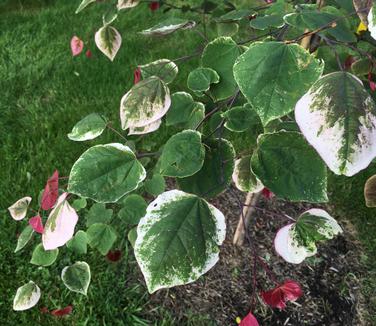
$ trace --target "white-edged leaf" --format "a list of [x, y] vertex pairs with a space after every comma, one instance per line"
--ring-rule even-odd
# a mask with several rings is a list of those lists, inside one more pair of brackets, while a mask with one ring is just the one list
[[62, 246], [73, 237], [75, 227], [78, 220], [78, 216], [76, 212], [70, 205], [66, 199], [68, 193], [63, 193], [58, 199], [56, 204], [50, 213], [46, 223], [44, 229], [42, 236], [42, 240], [43, 246], [45, 250], [52, 250]]
[[17, 311], [21, 311], [29, 309], [35, 306], [38, 302], [40, 298], [41, 294], [40, 288], [32, 281], [28, 281], [30, 282], [18, 288], [15, 297], [13, 301], [13, 310]]
[[106, 55], [112, 62], [121, 46], [122, 38], [120, 34], [114, 27], [110, 26], [104, 26], [97, 31], [95, 35], [95, 42], [100, 51]]
[[347, 72], [334, 72], [320, 78], [297, 103], [295, 109], [295, 115], [296, 121], [301, 131], [307, 140], [316, 150], [333, 173], [351, 176], [366, 168], [376, 156], [376, 106], [370, 94], [365, 90], [361, 81], [355, 76]]
[[161, 59], [144, 65], [140, 65], [139, 68], [140, 68], [142, 77], [145, 79], [149, 77], [154, 76], [158, 77], [162, 80], [167, 84], [171, 83], [176, 77], [178, 73], [178, 67], [173, 61], [166, 59]]
[[96, 0], [83, 0], [80, 4], [78, 8], [77, 8], [75, 12], [76, 14], [80, 12], [84, 9], [90, 4], [96, 2]]
[[316, 242], [331, 239], [336, 235], [343, 232], [341, 228], [334, 218], [330, 216], [327, 212], [321, 209], [310, 209], [299, 216], [297, 222], [285, 226], [279, 230], [275, 238], [274, 244], [277, 252], [283, 259], [290, 263], [297, 264], [301, 263], [306, 258], [315, 255], [317, 251]]
[[176, 190], [171, 190], [160, 195], [153, 202], [149, 204], [146, 215], [141, 219], [137, 229], [137, 238], [134, 248], [136, 258], [146, 281], [149, 292], [152, 293], [159, 289], [190, 283], [196, 280], [214, 266], [218, 260], [219, 246], [224, 242], [226, 225], [223, 214], [216, 208], [197, 196]]
[[12, 205], [9, 208], [8, 206], [8, 210], [11, 216], [14, 220], [19, 221], [25, 218], [26, 216], [28, 207], [32, 199], [31, 197], [23, 197], [17, 201]]
[[67, 135], [70, 140], [77, 141], [84, 141], [94, 139], [102, 134], [106, 127], [106, 120], [100, 115], [96, 113], [92, 113], [81, 120], [74, 126], [71, 132]]
[[118, 10], [126, 9], [135, 7], [136, 6], [140, 3], [140, 0], [118, 0], [117, 7]]
[[190, 29], [194, 27], [195, 27], [196, 23], [194, 21], [173, 17], [172, 17], [163, 21], [152, 27], [141, 32], [141, 34], [148, 36], [161, 36], [170, 34], [180, 29], [184, 30], [185, 29]]
[[48, 250], [44, 249], [42, 244], [40, 242], [35, 248], [32, 254], [32, 257], [30, 263], [35, 265], [42, 266], [46, 267], [51, 265], [56, 261], [59, 251], [58, 249]]
[[121, 101], [120, 110], [121, 125], [123, 130], [125, 130], [129, 128], [144, 127], [162, 118], [167, 112], [171, 104], [170, 91], [166, 84], [159, 78], [155, 76], [152, 76], [141, 81], [132, 87], [123, 97]]
[[159, 119], [145, 126], [141, 127], [130, 127], [129, 130], [128, 135], [136, 135], [147, 134], [155, 131], [158, 130], [163, 120]]
[[236, 187], [240, 190], [246, 192], [250, 192], [255, 193], [261, 191], [264, 187], [261, 181], [256, 177], [251, 169], [251, 156], [249, 155], [236, 160], [235, 163], [234, 171], [232, 175], [233, 182], [234, 182]]
[[86, 295], [87, 295], [87, 291], [90, 283], [91, 277], [90, 267], [87, 263], [82, 261], [78, 261], [72, 265], [64, 267], [61, 274], [61, 277], [64, 284], [69, 290]]
[[21, 250], [25, 247], [32, 237], [34, 232], [33, 228], [29, 225], [27, 225], [23, 230], [19, 236], [17, 241], [17, 245], [15, 251], [14, 251], [15, 253]]

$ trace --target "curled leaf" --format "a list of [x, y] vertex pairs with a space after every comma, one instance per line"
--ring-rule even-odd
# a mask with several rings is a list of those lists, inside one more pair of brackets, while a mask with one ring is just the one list
[[68, 306], [62, 309], [56, 309], [52, 311], [51, 310], [51, 315], [58, 317], [63, 317], [63, 316], [71, 314], [73, 310], [73, 306], [71, 305]]
[[25, 197], [20, 199], [8, 208], [9, 213], [10, 211], [11, 216], [14, 220], [19, 221], [25, 218], [27, 211], [29, 205], [32, 199], [31, 197]]
[[48, 210], [52, 208], [56, 202], [58, 195], [59, 179], [59, 175], [57, 169], [53, 174], [48, 180], [43, 193], [42, 195], [41, 204], [41, 208], [44, 210]]
[[367, 208], [368, 207], [376, 207], [376, 175], [374, 175], [367, 180], [364, 189], [364, 195]]
[[296, 282], [292, 280], [286, 280], [285, 282], [270, 290], [261, 292], [261, 296], [264, 302], [273, 308], [285, 309], [287, 301], [295, 301], [303, 295], [303, 292], [300, 285]]

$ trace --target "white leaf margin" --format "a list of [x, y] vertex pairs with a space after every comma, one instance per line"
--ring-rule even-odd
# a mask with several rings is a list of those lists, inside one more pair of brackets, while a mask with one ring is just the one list
[[[95, 37], [95, 42], [99, 50], [104, 54], [112, 61], [113, 61], [121, 46], [122, 42], [122, 38], [120, 34], [114, 27], [110, 26], [103, 26], [96, 32]], [[108, 45], [102, 37], [102, 34], [107, 28], [112, 30], [115, 34], [115, 38], [113, 42], [112, 43], [112, 50], [108, 49]]]
[[[28, 283], [22, 286], [17, 289], [16, 294], [13, 301], [13, 310], [18, 311], [22, 311], [27, 310], [35, 306], [38, 302], [41, 296], [41, 291], [37, 284], [36, 285], [33, 281], [29, 281]], [[19, 303], [21, 293], [24, 287], [26, 287], [27, 286], [32, 286], [35, 288], [34, 289], [31, 293], [30, 297], [25, 301], [23, 303]]]
[[8, 206], [8, 210], [12, 218], [17, 221], [23, 220], [26, 216], [28, 207], [30, 203], [32, 200], [32, 198], [28, 196], [27, 196], [18, 200], [12, 205], [9, 208]]

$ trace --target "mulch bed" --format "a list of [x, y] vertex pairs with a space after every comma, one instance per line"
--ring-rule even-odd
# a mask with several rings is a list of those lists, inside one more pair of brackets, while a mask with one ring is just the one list
[[[345, 326], [362, 325], [360, 309], [361, 303], [359, 281], [362, 273], [359, 261], [360, 248], [354, 237], [351, 225], [343, 220], [339, 221], [344, 230], [343, 234], [318, 246], [318, 254], [299, 265], [286, 263], [274, 251], [273, 242], [276, 232], [280, 227], [289, 223], [281, 214], [296, 217], [304, 211], [317, 205], [297, 203], [289, 203], [275, 198], [268, 200], [262, 198], [258, 205], [268, 211], [267, 215], [260, 210], [255, 213], [253, 222], [250, 226], [250, 235], [256, 246], [259, 256], [269, 261], [269, 265], [280, 281], [291, 278], [303, 286], [304, 296], [294, 303], [289, 302], [285, 310], [271, 309], [263, 304], [258, 296], [254, 313], [261, 325], [316, 325]], [[233, 246], [232, 240], [239, 217], [239, 207], [235, 196], [239, 196], [243, 200], [245, 195], [228, 191], [211, 202], [223, 212], [227, 220], [227, 237], [221, 249], [220, 260], [214, 268], [194, 283], [169, 289], [157, 291], [151, 298], [149, 319], [155, 320], [159, 317], [153, 314], [153, 307], [161, 306], [174, 314], [178, 325], [187, 325], [187, 315], [208, 315], [212, 321], [209, 325], [236, 325], [235, 319], [246, 315], [250, 308], [252, 293], [252, 277], [253, 272], [252, 251], [246, 243], [243, 247]], [[262, 289], [268, 289], [273, 286], [260, 266], [258, 270], [258, 293]], [[201, 324], [208, 325], [208, 321]]]

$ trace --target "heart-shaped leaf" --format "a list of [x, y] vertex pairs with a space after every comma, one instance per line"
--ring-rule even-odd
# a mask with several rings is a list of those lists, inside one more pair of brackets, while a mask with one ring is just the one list
[[122, 44], [122, 38], [120, 34], [114, 27], [108, 25], [101, 28], [96, 32], [95, 37], [95, 42], [100, 51], [106, 55], [111, 61], [113, 61]]
[[42, 266], [46, 267], [51, 265], [56, 261], [59, 251], [58, 249], [48, 250], [44, 249], [42, 244], [38, 244], [34, 249], [30, 263], [35, 265]]
[[111, 249], [117, 238], [116, 232], [114, 230], [110, 225], [99, 223], [97, 223], [90, 226], [87, 231], [88, 244], [93, 248], [96, 248], [102, 255], [106, 255], [110, 249]]
[[87, 291], [90, 283], [91, 278], [90, 267], [86, 262], [79, 261], [70, 266], [67, 266], [62, 270], [61, 277], [64, 284], [68, 289], [74, 292], [77, 292], [82, 294], [87, 295]]
[[40, 298], [41, 294], [40, 288], [32, 281], [28, 281], [30, 282], [18, 288], [15, 297], [13, 301], [13, 310], [17, 311], [21, 311], [29, 309], [35, 306], [38, 302]]
[[178, 73], [178, 67], [173, 61], [166, 59], [161, 59], [144, 65], [140, 65], [139, 67], [141, 71], [142, 77], [145, 79], [152, 76], [157, 76], [167, 84], [171, 83], [176, 77]]

